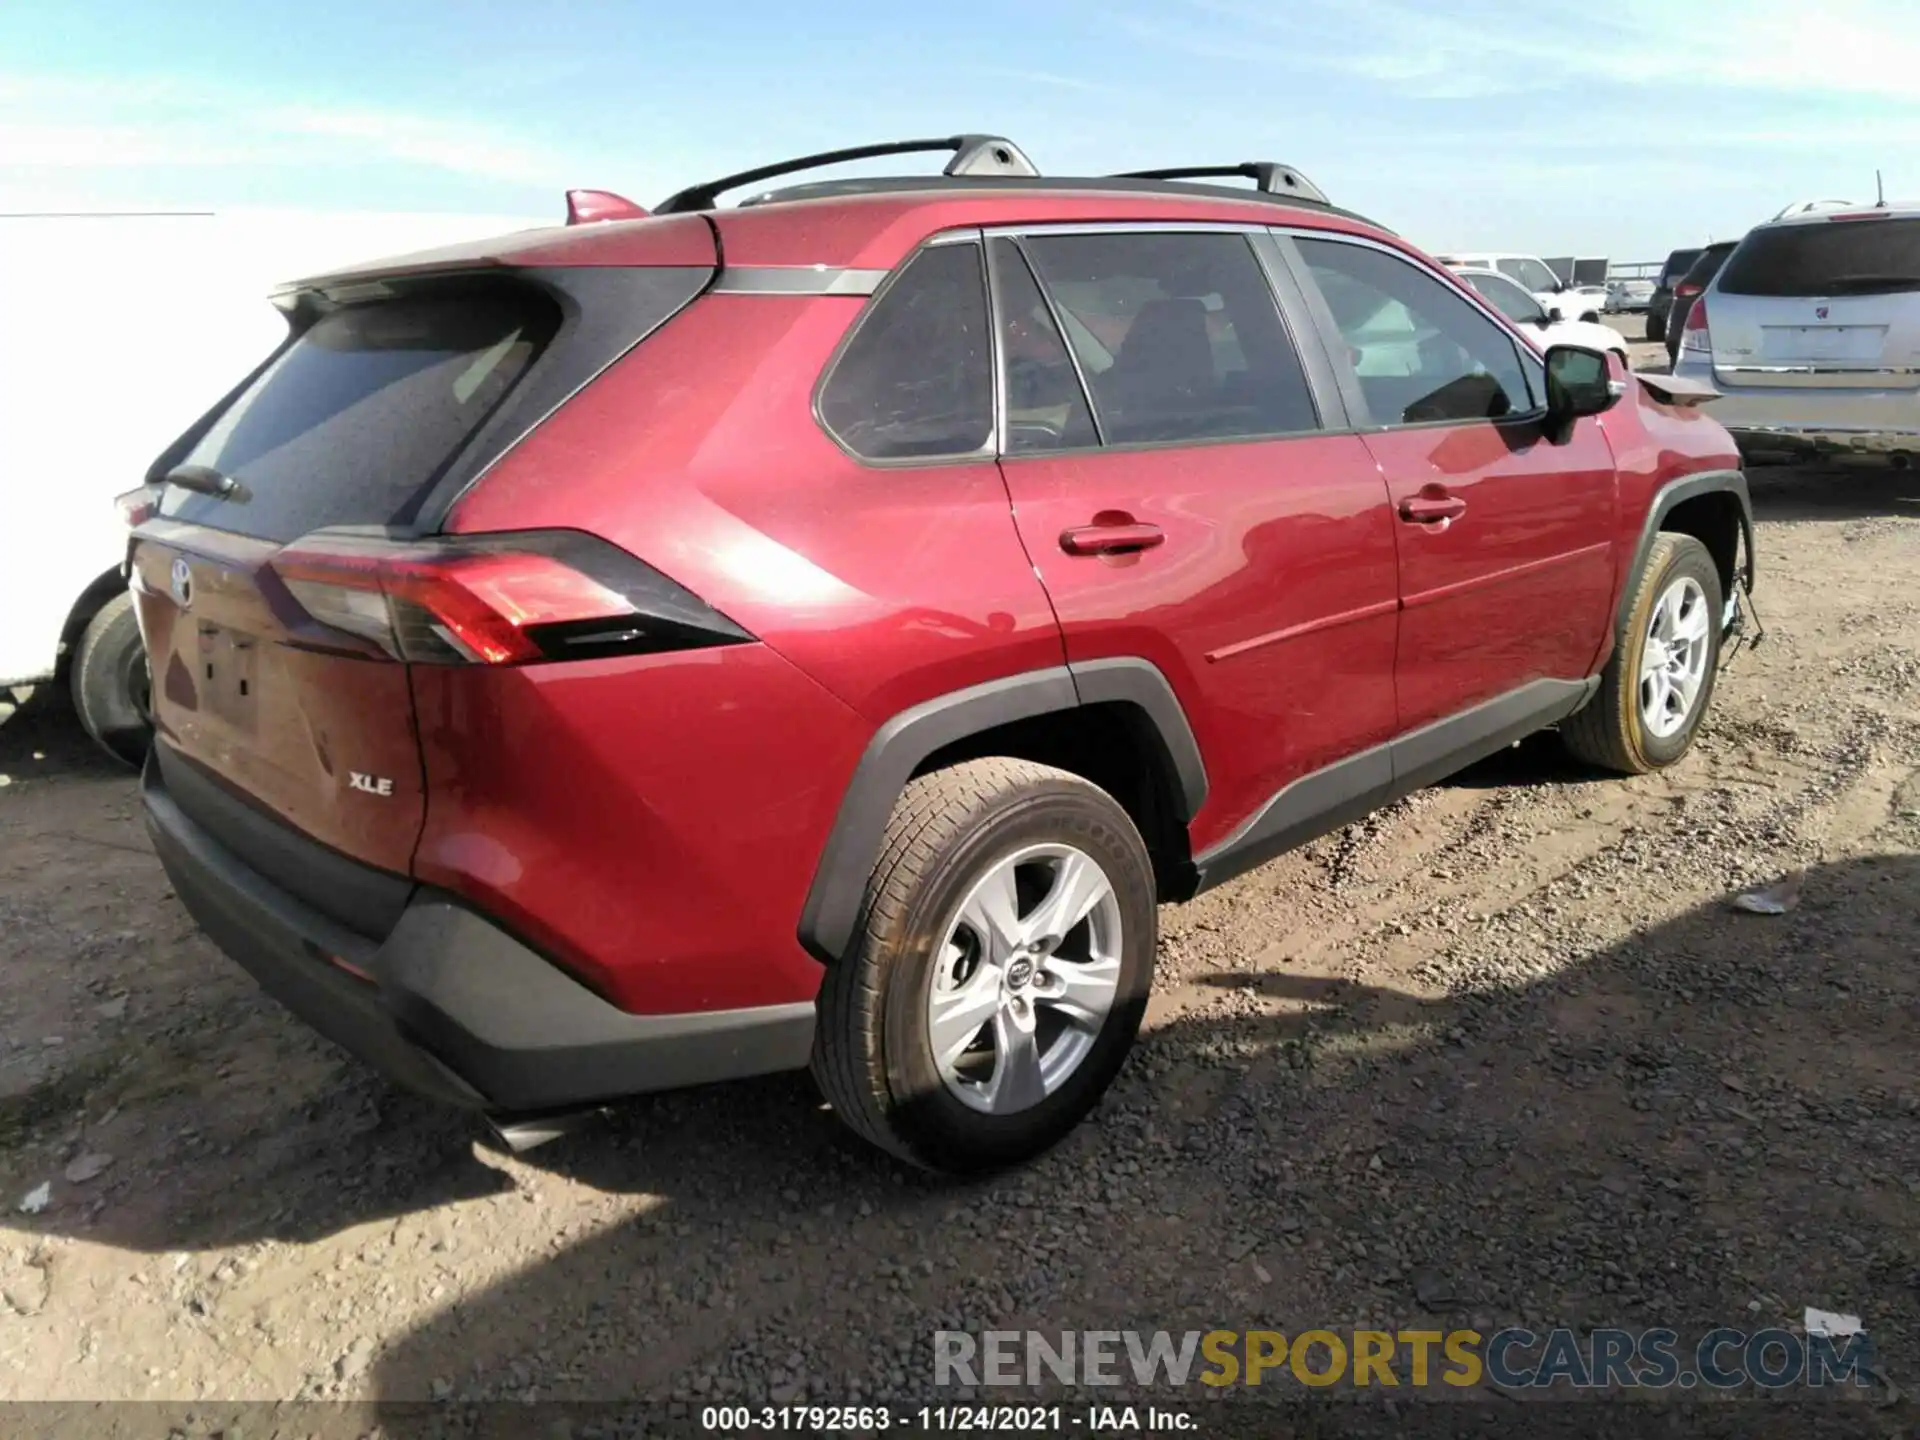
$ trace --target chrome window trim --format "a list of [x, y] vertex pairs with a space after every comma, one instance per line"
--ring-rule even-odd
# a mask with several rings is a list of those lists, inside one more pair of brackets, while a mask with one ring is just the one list
[[816, 264], [809, 266], [754, 265], [724, 268], [709, 293], [796, 296], [873, 296], [891, 272], [878, 268], [834, 267]]
[[1736, 375], [1746, 374], [1854, 376], [1884, 376], [1895, 377], [1920, 375], [1920, 366], [1892, 366], [1840, 367], [1808, 363], [1788, 365], [1717, 365], [1713, 366], [1718, 373]]
[[1235, 222], [1136, 220], [1137, 221], [1059, 222], [1034, 221], [984, 227], [980, 232], [986, 239], [1003, 238], [1017, 240], [1026, 236], [1179, 233], [1239, 233], [1252, 235], [1265, 232], [1272, 227], [1252, 222]]

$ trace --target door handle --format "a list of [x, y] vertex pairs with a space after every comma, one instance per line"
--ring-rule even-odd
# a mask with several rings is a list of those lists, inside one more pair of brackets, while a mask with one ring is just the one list
[[1066, 529], [1059, 536], [1061, 548], [1070, 555], [1097, 555], [1136, 552], [1160, 545], [1165, 539], [1164, 532], [1157, 526], [1145, 523], [1113, 523], [1090, 525]]
[[1402, 520], [1422, 524], [1435, 524], [1454, 519], [1465, 513], [1467, 506], [1463, 499], [1449, 495], [1427, 495], [1423, 494], [1404, 499], [1399, 503], [1398, 512]]

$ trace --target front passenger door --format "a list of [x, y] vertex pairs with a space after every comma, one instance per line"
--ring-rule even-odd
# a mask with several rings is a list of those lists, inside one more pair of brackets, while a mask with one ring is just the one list
[[1615, 573], [1616, 475], [1613, 455], [1597, 419], [1580, 420], [1566, 444], [1551, 444], [1543, 432], [1544, 368], [1531, 351], [1441, 277], [1373, 242], [1301, 234], [1294, 237], [1304, 274], [1343, 346], [1335, 346], [1351, 408], [1362, 412], [1364, 440], [1385, 475], [1395, 518], [1401, 608], [1395, 690], [1403, 732], [1460, 716], [1452, 737], [1469, 746], [1504, 725], [1525, 728], [1530, 705], [1565, 710], [1590, 672], [1610, 616]]

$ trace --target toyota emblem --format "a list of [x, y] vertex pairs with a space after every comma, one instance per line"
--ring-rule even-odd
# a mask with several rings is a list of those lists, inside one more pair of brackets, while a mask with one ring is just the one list
[[176, 557], [172, 562], [170, 574], [170, 589], [173, 598], [182, 609], [189, 607], [192, 601], [193, 589], [192, 571], [188, 562], [182, 557]]

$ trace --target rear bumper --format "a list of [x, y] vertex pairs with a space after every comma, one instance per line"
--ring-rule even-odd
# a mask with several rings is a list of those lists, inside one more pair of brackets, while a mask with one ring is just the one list
[[213, 940], [275, 998], [323, 1035], [406, 1087], [458, 1105], [504, 1113], [565, 1109], [632, 1095], [805, 1067], [815, 1024], [811, 1003], [669, 1015], [634, 1015], [612, 1006], [494, 924], [446, 895], [423, 887], [413, 895], [385, 940], [373, 940], [344, 928], [256, 872], [192, 820], [165, 790], [157, 765], [150, 761], [143, 777], [145, 812], [152, 841], [182, 903]]
[[1748, 453], [1896, 455], [1920, 456], [1920, 390], [1852, 388], [1784, 385], [1774, 386], [1735, 385], [1697, 352], [1679, 351], [1673, 373], [1710, 385], [1721, 395], [1708, 410]]
[[1744, 425], [1735, 423], [1726, 426], [1744, 452], [1816, 456], [1833, 455], [1895, 456], [1920, 457], [1920, 429], [1898, 430], [1868, 428], [1856, 430], [1834, 427], [1779, 425]]

